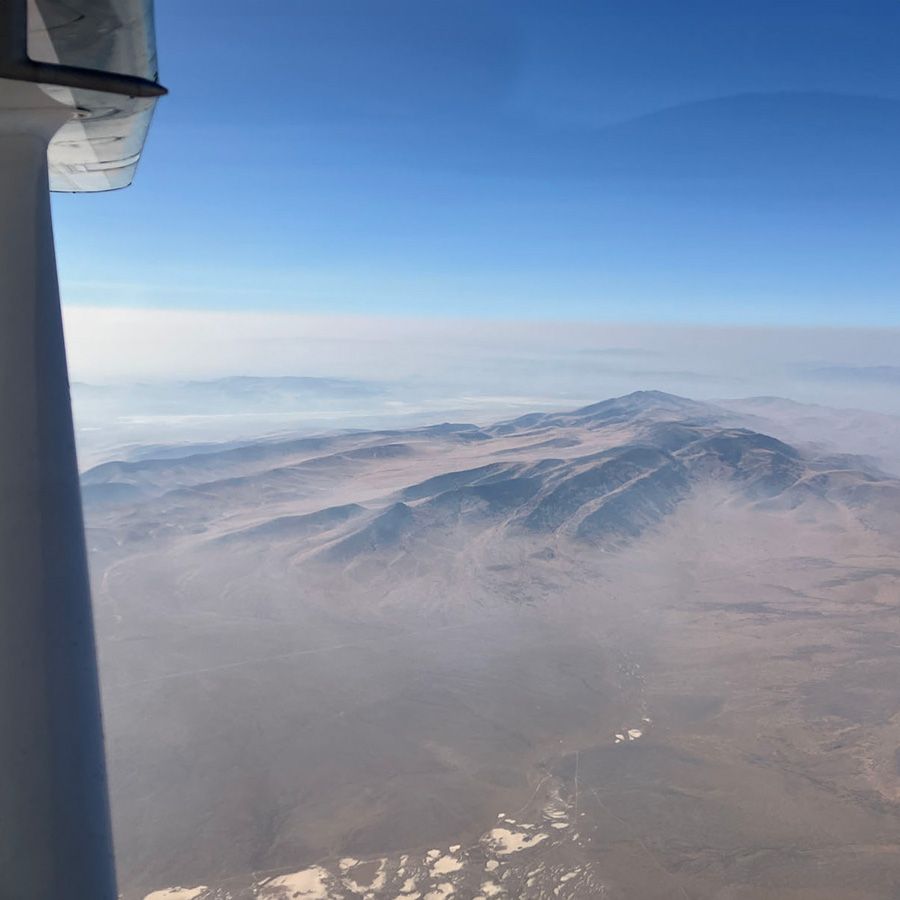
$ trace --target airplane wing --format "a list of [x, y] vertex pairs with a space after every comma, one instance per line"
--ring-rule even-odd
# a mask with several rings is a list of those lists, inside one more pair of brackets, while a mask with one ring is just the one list
[[[30, 61], [68, 68], [129, 76], [149, 82], [158, 83], [152, 0], [81, 0], [76, 4], [59, 0], [28, 0], [27, 50]], [[78, 117], [63, 126], [52, 140], [48, 152], [50, 190], [71, 192], [104, 191], [125, 187], [132, 182], [155, 107], [156, 96], [136, 96], [40, 81], [44, 91], [56, 100], [78, 110]]]

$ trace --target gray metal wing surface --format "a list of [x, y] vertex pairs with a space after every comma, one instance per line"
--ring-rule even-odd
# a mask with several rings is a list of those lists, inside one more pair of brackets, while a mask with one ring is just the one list
[[[35, 62], [134, 77], [158, 83], [158, 76], [152, 0], [28, 0], [28, 57]], [[48, 154], [50, 185], [53, 191], [103, 191], [126, 187], [133, 180], [156, 102], [155, 96], [138, 96], [70, 86], [42, 83], [44, 92], [75, 111], [73, 119], [61, 127], [50, 144]]]

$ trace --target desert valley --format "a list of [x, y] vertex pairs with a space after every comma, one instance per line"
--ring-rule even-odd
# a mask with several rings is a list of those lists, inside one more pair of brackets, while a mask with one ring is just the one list
[[121, 889], [125, 900], [284, 900], [288, 898], [640, 898], [865, 900], [900, 897], [900, 479], [889, 458], [825, 440], [821, 414], [814, 439], [803, 440], [802, 419], [769, 401], [728, 406], [646, 391], [568, 412], [528, 415], [487, 427], [461, 424], [315, 435], [102, 463], [83, 474]]

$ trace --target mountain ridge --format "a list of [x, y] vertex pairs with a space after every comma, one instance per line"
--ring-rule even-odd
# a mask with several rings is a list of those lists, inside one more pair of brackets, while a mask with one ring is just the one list
[[[235, 448], [196, 457], [104, 464], [86, 472], [83, 481], [87, 504], [112, 511], [138, 503], [159, 516], [161, 532], [179, 529], [178, 519], [206, 518], [190, 525], [196, 533], [219, 537], [214, 515], [238, 504], [257, 511], [258, 520], [225, 532], [231, 543], [312, 539], [309, 549], [325, 560], [340, 561], [402, 550], [405, 554], [430, 532], [459, 526], [472, 529], [499, 528], [512, 535], [534, 539], [555, 537], [614, 549], [660, 524], [700, 483], [726, 484], [734, 502], [777, 504], [792, 509], [813, 501], [837, 504], [855, 510], [880, 506], [874, 484], [890, 487], [894, 480], [853, 456], [819, 456], [734, 422], [734, 414], [722, 407], [658, 391], [641, 391], [567, 411], [530, 414], [491, 426], [446, 423], [422, 428], [314, 436]], [[354, 484], [374, 478], [381, 486], [365, 497], [342, 496], [339, 503], [323, 503], [338, 476], [352, 495]], [[354, 510], [352, 517], [331, 519], [327, 510]], [[324, 515], [328, 528], [311, 528], [314, 515]], [[454, 460], [471, 459], [477, 465], [455, 468]]]

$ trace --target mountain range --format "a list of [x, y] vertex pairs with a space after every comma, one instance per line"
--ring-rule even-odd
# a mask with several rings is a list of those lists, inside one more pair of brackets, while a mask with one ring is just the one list
[[[113, 508], [138, 502], [154, 519], [169, 516], [162, 528], [208, 529], [207, 519], [227, 505], [229, 522], [234, 518], [236, 499], [262, 520], [222, 535], [229, 540], [323, 535], [322, 544], [336, 554], [375, 552], [436, 527], [498, 525], [511, 534], [549, 535], [614, 546], [663, 520], [697, 484], [713, 481], [726, 485], [745, 501], [797, 507], [817, 501], [848, 506], [874, 524], [890, 524], [898, 481], [860, 456], [830, 453], [810, 455], [772, 436], [735, 424], [739, 417], [725, 409], [656, 391], [644, 391], [563, 413], [535, 413], [488, 427], [448, 424], [401, 431], [364, 432], [255, 443], [180, 457], [106, 463], [87, 471], [82, 478], [85, 501], [90, 508]], [[324, 507], [299, 515], [269, 516], [280, 504], [306, 501], [333, 490], [332, 482], [387, 468], [398, 475], [397, 487], [364, 505]], [[480, 464], [446, 471], [448, 459]]]
[[457, 424], [284, 438], [104, 463], [83, 473], [121, 879], [125, 900], [248, 900], [252, 898], [697, 897], [885, 897], [900, 878], [900, 662], [894, 648], [900, 641], [900, 482], [873, 457], [847, 453], [816, 411], [817, 440], [785, 441], [792, 421], [779, 400], [700, 402], [655, 391], [643, 391], [565, 412], [538, 412], [490, 425]]

